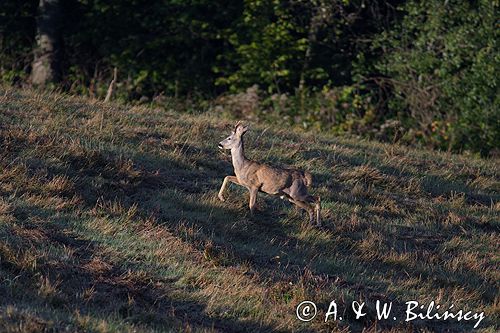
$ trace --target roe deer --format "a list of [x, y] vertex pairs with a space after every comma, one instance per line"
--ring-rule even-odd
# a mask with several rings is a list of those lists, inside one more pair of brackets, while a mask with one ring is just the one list
[[298, 207], [308, 212], [311, 224], [316, 218], [316, 224], [320, 227], [320, 212], [321, 208], [319, 196], [312, 196], [307, 193], [307, 187], [312, 184], [312, 177], [310, 173], [294, 169], [288, 169], [272, 167], [258, 162], [247, 159], [244, 154], [243, 136], [249, 128], [238, 122], [230, 136], [219, 143], [219, 149], [231, 149], [232, 163], [234, 168], [235, 176], [226, 176], [218, 194], [218, 198], [222, 201], [224, 201], [223, 193], [229, 181], [245, 187], [250, 191], [249, 209], [253, 213], [256, 201], [257, 194], [259, 191], [273, 195], [279, 195], [282, 199], [286, 198]]

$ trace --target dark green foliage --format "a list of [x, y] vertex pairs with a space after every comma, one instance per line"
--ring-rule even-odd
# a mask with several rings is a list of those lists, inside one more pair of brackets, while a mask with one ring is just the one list
[[29, 65], [32, 60], [31, 50], [34, 43], [34, 39], [36, 27], [35, 18], [33, 14], [36, 12], [37, 5], [36, 1], [18, 0], [20, 1], [2, 1], [0, 4], [0, 80], [11, 84], [19, 82], [27, 77], [29, 73]]
[[388, 107], [401, 114], [401, 118], [422, 134], [426, 141], [437, 147], [460, 150], [469, 149], [480, 152], [484, 155], [500, 143], [500, 126], [498, 69], [500, 68], [500, 51], [498, 47], [498, 1], [411, 1], [403, 8], [407, 13], [402, 22], [389, 32], [382, 34], [375, 44], [385, 51], [377, 68], [389, 77], [385, 80], [392, 85], [395, 95]]
[[117, 67], [122, 85], [120, 90], [130, 98], [153, 95], [163, 92], [170, 94], [186, 93], [196, 91], [214, 94], [212, 68], [217, 54], [222, 53], [224, 45], [221, 35], [231, 21], [226, 18], [238, 16], [239, 4], [229, 1], [166, 1], [153, 3], [144, 0], [128, 1], [99, 1], [81, 1], [68, 5], [67, 11], [73, 18], [68, 24], [69, 38], [67, 48], [69, 59], [68, 67], [73, 80], [92, 80], [99, 82], [104, 77], [109, 77], [113, 67]]

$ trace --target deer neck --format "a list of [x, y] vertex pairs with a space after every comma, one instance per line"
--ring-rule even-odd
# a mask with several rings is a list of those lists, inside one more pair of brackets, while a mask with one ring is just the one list
[[244, 149], [243, 140], [241, 140], [239, 144], [235, 147], [231, 149], [232, 162], [235, 172], [236, 175], [238, 175], [248, 161], [246, 158], [244, 154]]

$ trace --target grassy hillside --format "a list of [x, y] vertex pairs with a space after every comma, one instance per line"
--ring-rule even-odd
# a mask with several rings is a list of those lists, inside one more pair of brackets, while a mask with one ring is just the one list
[[[359, 331], [365, 327], [372, 331], [470, 331], [473, 324], [462, 321], [417, 320], [404, 323], [405, 301], [416, 300], [423, 304], [434, 300], [444, 307], [453, 303], [455, 308], [486, 312], [477, 331], [492, 332], [499, 330], [500, 194], [499, 162], [380, 144], [297, 132], [281, 127], [264, 128], [254, 124], [246, 137], [247, 156], [276, 165], [292, 165], [312, 171], [315, 184], [312, 193], [322, 197], [324, 229], [309, 228], [305, 216], [280, 199], [262, 195], [257, 198], [258, 212], [254, 217], [247, 213], [248, 192], [232, 184], [223, 204], [216, 195], [224, 177], [233, 173], [229, 155], [218, 150], [217, 143], [228, 134], [233, 124], [210, 113], [194, 116], [151, 108], [108, 105], [86, 99], [0, 88], [0, 332], [78, 331], [82, 332], [173, 331]], [[317, 318], [303, 324], [295, 316], [295, 306], [303, 300], [315, 301], [319, 310]], [[375, 321], [374, 301], [393, 301], [397, 320]], [[347, 308], [353, 300], [368, 302], [368, 314], [358, 321]], [[330, 300], [336, 300], [343, 320], [323, 322]]]

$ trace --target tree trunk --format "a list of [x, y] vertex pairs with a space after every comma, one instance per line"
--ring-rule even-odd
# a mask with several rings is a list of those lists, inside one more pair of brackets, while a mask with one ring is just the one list
[[59, 0], [40, 0], [39, 5], [39, 14], [37, 18], [37, 34], [36, 39], [37, 45], [34, 51], [34, 59], [32, 64], [31, 83], [38, 86], [44, 86], [53, 82], [57, 82], [60, 78], [60, 55], [61, 39], [60, 32], [61, 10]]

